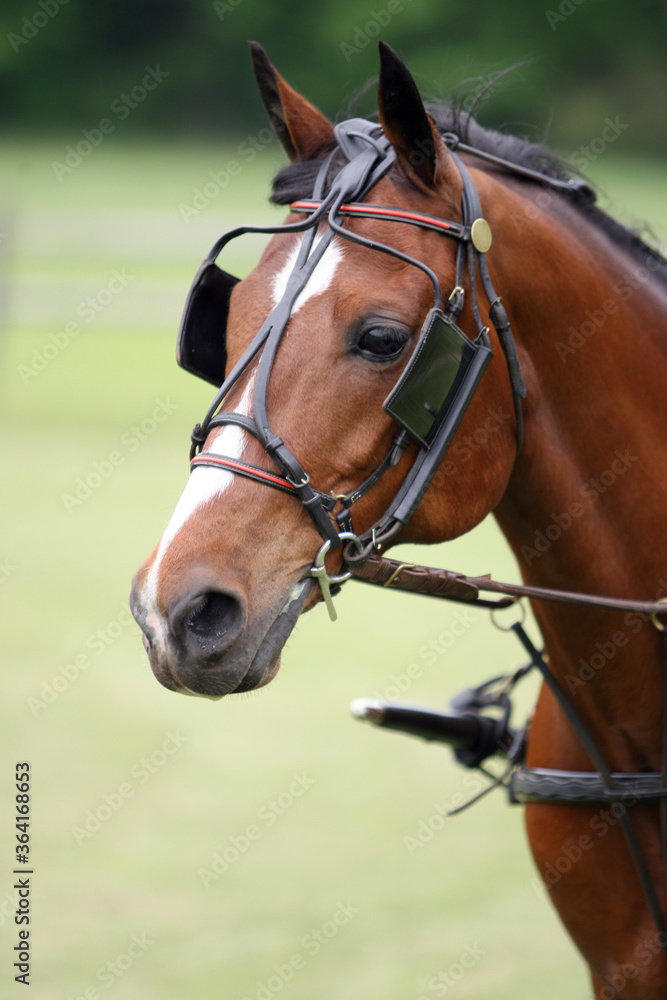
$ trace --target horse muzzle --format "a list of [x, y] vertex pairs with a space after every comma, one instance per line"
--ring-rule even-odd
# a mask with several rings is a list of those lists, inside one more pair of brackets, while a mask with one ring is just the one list
[[277, 602], [265, 613], [250, 619], [246, 597], [241, 592], [231, 589], [224, 590], [208, 586], [201, 582], [189, 588], [164, 609], [156, 608], [149, 597], [143, 596], [135, 578], [130, 599], [131, 610], [143, 633], [143, 641], [153, 673], [162, 685], [173, 691], [213, 698], [250, 690], [266, 685], [276, 674], [280, 664], [280, 653], [315, 583], [310, 579], [302, 580], [294, 586], [287, 597]]

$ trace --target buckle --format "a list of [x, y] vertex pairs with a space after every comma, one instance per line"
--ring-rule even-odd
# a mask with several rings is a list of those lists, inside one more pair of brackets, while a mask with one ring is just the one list
[[[351, 577], [351, 570], [335, 575], [329, 575], [325, 565], [325, 558], [331, 547], [332, 539], [326, 539], [318, 551], [308, 575], [313, 577], [318, 581], [331, 621], [337, 621], [337, 615], [333, 602], [333, 597], [331, 593], [331, 584], [340, 585]], [[340, 541], [352, 541], [358, 552], [362, 552], [363, 546], [359, 538], [352, 531], [343, 531], [338, 536]]]

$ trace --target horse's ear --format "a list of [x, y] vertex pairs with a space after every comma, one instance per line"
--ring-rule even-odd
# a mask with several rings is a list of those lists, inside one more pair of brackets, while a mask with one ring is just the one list
[[410, 179], [431, 188], [439, 184], [452, 184], [457, 187], [461, 185], [460, 176], [452, 158], [436, 126], [426, 111], [413, 77], [396, 52], [382, 40], [379, 44], [381, 66], [378, 93], [380, 123], [395, 150], [398, 164]]
[[262, 46], [255, 42], [249, 42], [255, 75], [261, 96], [274, 130], [291, 161], [312, 159], [336, 143], [333, 127], [326, 117], [287, 84], [277, 72], [269, 60]]

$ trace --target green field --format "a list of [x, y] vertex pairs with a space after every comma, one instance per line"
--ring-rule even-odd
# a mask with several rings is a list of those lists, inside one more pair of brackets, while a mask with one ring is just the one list
[[[2, 706], [0, 973], [3, 996], [24, 995], [13, 981], [13, 776], [15, 760], [31, 761], [33, 1000], [106, 997], [148, 1000], [283, 998], [292, 1000], [410, 1000], [433, 997], [574, 1000], [588, 995], [584, 968], [535, 882], [519, 809], [509, 807], [500, 792], [457, 818], [441, 822], [442, 807], [471, 788], [471, 775], [452, 764], [447, 751], [359, 725], [347, 713], [352, 698], [406, 688], [402, 697], [438, 705], [459, 689], [519, 663], [515, 643], [493, 631], [482, 611], [466, 612], [464, 635], [453, 639], [457, 608], [348, 585], [338, 600], [339, 622], [332, 626], [321, 606], [301, 622], [287, 647], [278, 679], [260, 692], [214, 703], [175, 696], [155, 682], [126, 606], [132, 572], [160, 537], [186, 479], [189, 431], [209, 403], [209, 389], [177, 369], [173, 359], [175, 333], [185, 293], [199, 261], [217, 236], [234, 222], [269, 218], [265, 197], [270, 172], [281, 162], [275, 143], [187, 223], [179, 206], [235, 155], [235, 148], [102, 147], [59, 183], [50, 165], [64, 150], [34, 143], [0, 150], [0, 265], [3, 510], [0, 550], [4, 663], [0, 679]], [[590, 171], [626, 211], [621, 218], [647, 217], [658, 231], [667, 229], [663, 166], [601, 159]], [[467, 537], [428, 553], [433, 562], [469, 571], [516, 579], [515, 562], [494, 524], [489, 520]], [[76, 503], [77, 481], [103, 465], [115, 450], [122, 460], [89, 496]], [[428, 823], [440, 829], [418, 850], [405, 845]], [[116, 271], [127, 285], [107, 304], [101, 294]], [[161, 401], [169, 418], [136, 434]], [[229, 861], [226, 872], [213, 873], [215, 853]], [[94, 833], [84, 826], [93, 813], [101, 814]], [[430, 641], [439, 649], [434, 661], [423, 650]], [[525, 708], [534, 696], [533, 686], [521, 696]], [[458, 979], [463, 953], [470, 968]]]

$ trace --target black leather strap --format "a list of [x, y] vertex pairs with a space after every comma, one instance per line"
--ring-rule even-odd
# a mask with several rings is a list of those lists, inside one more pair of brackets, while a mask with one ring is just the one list
[[661, 807], [667, 796], [667, 790], [663, 785], [663, 775], [657, 772], [639, 773], [615, 772], [611, 773], [614, 789], [610, 791], [598, 773], [522, 767], [513, 772], [508, 783], [508, 790], [511, 802], [521, 804], [529, 802], [551, 804], [589, 804], [607, 802], [620, 802], [626, 806], [633, 805], [638, 801], [650, 801], [661, 800]]
[[[338, 215], [354, 218], [369, 218], [382, 221], [399, 222], [433, 230], [465, 242], [470, 241], [470, 228], [459, 223], [424, 214], [387, 206], [382, 206], [364, 202], [360, 203], [342, 204], [338, 209]], [[310, 199], [290, 203], [290, 210], [297, 213], [310, 213], [315, 211], [321, 203]]]
[[[490, 307], [489, 314], [505, 356], [510, 378], [516, 424], [516, 447], [517, 455], [520, 453], [523, 441], [523, 417], [521, 401], [526, 397], [526, 390], [515, 345], [506, 311], [492, 284], [485, 253], [474, 250], [475, 257], [485, 295]], [[474, 184], [464, 163], [453, 153], [458, 168], [465, 180], [464, 190], [470, 205], [471, 221], [483, 217], [478, 195]]]
[[450, 151], [457, 150], [469, 154], [503, 168], [509, 172], [534, 181], [563, 193], [578, 197], [583, 201], [591, 202], [596, 200], [596, 191], [586, 182], [580, 178], [572, 178], [562, 179], [549, 176], [541, 172], [519, 165], [490, 153], [475, 148], [462, 142], [455, 133], [444, 133], [443, 138]]
[[256, 423], [254, 419], [243, 414], [231, 411], [221, 411], [208, 422], [208, 431], [218, 426], [233, 425], [239, 426], [254, 436], [258, 438], [258, 431]]
[[[299, 487], [291, 481], [287, 480], [268, 470], [229, 457], [207, 452], [202, 452], [191, 460], [191, 468], [206, 466], [219, 469], [237, 474], [294, 496], [299, 496]], [[331, 512], [335, 506], [336, 498], [313, 489], [317, 502], [322, 505], [327, 512]]]

